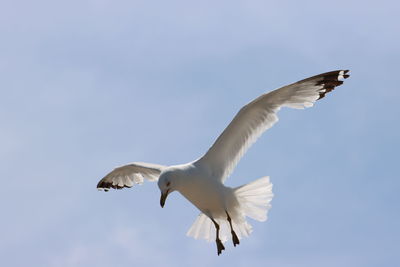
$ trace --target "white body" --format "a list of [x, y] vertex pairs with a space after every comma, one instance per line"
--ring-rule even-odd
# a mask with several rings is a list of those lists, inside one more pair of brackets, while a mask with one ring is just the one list
[[233, 227], [239, 237], [248, 236], [251, 232], [251, 227], [244, 218], [248, 216], [260, 221], [265, 221], [267, 218], [266, 214], [273, 196], [272, 191], [272, 185], [267, 177], [257, 180], [247, 186], [236, 188], [226, 187], [221, 180], [214, 178], [206, 166], [202, 166], [201, 162], [193, 162], [187, 164], [167, 167], [163, 171], [160, 176], [166, 175], [170, 177], [174, 177], [176, 184], [175, 189], [201, 211], [201, 213], [187, 233], [196, 239], [201, 238], [211, 241], [215, 240], [215, 231], [212, 222], [209, 218], [213, 218], [221, 227], [220, 239], [224, 242], [227, 240], [230, 233], [229, 225], [227, 221], [227, 211], [232, 220]]
[[[174, 189], [178, 191], [187, 199], [201, 211], [206, 214], [210, 215], [214, 218], [218, 218], [223, 214], [226, 207], [226, 199], [233, 195], [233, 190], [225, 186], [219, 181], [210, 175], [205, 168], [203, 168], [200, 164], [190, 163], [185, 165], [173, 166], [166, 169], [166, 172], [172, 172], [171, 176], [177, 177], [179, 180], [178, 186]], [[207, 192], [207, 197], [204, 197], [204, 192]]]

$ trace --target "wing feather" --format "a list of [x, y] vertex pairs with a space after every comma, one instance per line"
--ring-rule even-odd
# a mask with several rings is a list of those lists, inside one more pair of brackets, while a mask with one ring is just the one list
[[212, 175], [223, 182], [230, 174], [240, 159], [247, 150], [261, 135], [265, 131], [273, 126], [278, 120], [277, 113], [281, 107], [288, 107], [297, 109], [301, 109], [312, 106], [315, 101], [322, 98], [336, 87], [343, 83], [342, 79], [349, 78], [348, 70], [338, 70], [317, 75], [283, 87], [262, 95], [243, 107], [237, 114], [229, 125], [217, 139], [213, 145], [207, 152], [198, 162], [209, 169]]
[[107, 191], [111, 188], [117, 189], [121, 189], [126, 187], [129, 188], [136, 184], [142, 184], [145, 178], [150, 181], [157, 181], [159, 176], [162, 171], [166, 166], [155, 164], [149, 163], [136, 162], [116, 168], [109, 173], [97, 183], [97, 189]]

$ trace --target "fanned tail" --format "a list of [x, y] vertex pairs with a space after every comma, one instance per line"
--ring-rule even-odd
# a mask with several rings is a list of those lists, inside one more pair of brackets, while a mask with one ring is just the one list
[[270, 203], [273, 197], [272, 189], [272, 185], [268, 176], [256, 180], [248, 184], [235, 188], [234, 191], [237, 197], [244, 215], [259, 221], [267, 221], [267, 212], [272, 207]]
[[[267, 221], [267, 212], [271, 207], [270, 203], [273, 197], [272, 189], [272, 185], [270, 182], [269, 177], [263, 177], [250, 183], [233, 189], [233, 192], [239, 205], [234, 205], [233, 209], [229, 211], [232, 218], [233, 229], [234, 229], [239, 239], [246, 237], [252, 232], [252, 227], [246, 220], [246, 216], [259, 221]], [[211, 219], [202, 212], [197, 218], [187, 233], [187, 235], [197, 239], [204, 239], [208, 241], [215, 241], [216, 235], [216, 231]], [[220, 226], [220, 238], [223, 243], [230, 238], [230, 228], [226, 219], [216, 219]]]

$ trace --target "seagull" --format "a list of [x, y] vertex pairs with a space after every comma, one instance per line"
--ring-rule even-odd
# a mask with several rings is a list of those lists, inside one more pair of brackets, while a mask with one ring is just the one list
[[217, 248], [217, 256], [225, 249], [224, 244], [230, 236], [234, 246], [238, 245], [242, 237], [247, 237], [252, 231], [252, 226], [246, 221], [247, 217], [260, 221], [266, 221], [268, 211], [271, 207], [270, 203], [273, 197], [272, 188], [268, 175], [247, 184], [234, 188], [226, 186], [224, 183], [248, 148], [268, 129], [272, 127], [278, 120], [277, 113], [282, 106], [297, 109], [302, 109], [313, 106], [315, 102], [342, 84], [344, 79], [349, 77], [348, 70], [337, 70], [314, 76], [263, 94], [240, 109], [231, 122], [205, 154], [201, 158], [185, 164], [169, 166], [139, 162], [135, 162], [116, 168], [99, 181], [97, 185], [97, 189], [107, 191], [111, 188], [116, 189], [129, 188], [136, 184], [142, 184], [145, 179], [152, 181], [158, 181], [158, 186], [161, 192], [160, 204], [163, 208], [168, 195], [176, 190], [201, 211], [199, 215], [187, 233], [187, 235], [197, 239], [201, 238], [210, 241], [215, 240]]

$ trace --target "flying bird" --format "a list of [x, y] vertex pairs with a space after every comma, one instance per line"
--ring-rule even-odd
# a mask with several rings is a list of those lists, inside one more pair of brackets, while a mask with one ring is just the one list
[[205, 154], [201, 158], [185, 164], [169, 166], [148, 163], [136, 162], [116, 168], [98, 182], [97, 189], [107, 191], [111, 188], [118, 189], [129, 188], [136, 184], [142, 184], [145, 179], [152, 181], [158, 181], [158, 186], [161, 192], [160, 204], [163, 208], [167, 197], [172, 192], [177, 191], [199, 209], [200, 213], [186, 235], [196, 238], [202, 238], [210, 241], [215, 240], [219, 256], [224, 249], [224, 242], [231, 238], [234, 246], [238, 245], [242, 237], [248, 236], [253, 229], [247, 221], [246, 217], [265, 222], [273, 195], [269, 177], [263, 177], [252, 182], [235, 188], [225, 186], [224, 183], [246, 151], [262, 133], [273, 126], [278, 120], [277, 113], [281, 107], [300, 109], [313, 106], [314, 102], [322, 98], [338, 86], [342, 84], [344, 79], [349, 77], [348, 70], [336, 70], [311, 77], [266, 93], [260, 96], [243, 107], [240, 110], [231, 122]]

